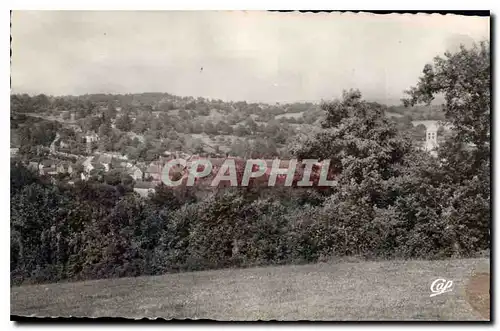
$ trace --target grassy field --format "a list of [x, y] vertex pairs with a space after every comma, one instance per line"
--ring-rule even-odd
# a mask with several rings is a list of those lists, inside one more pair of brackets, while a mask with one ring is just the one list
[[[284, 266], [243, 269], [231, 269], [175, 274], [151, 277], [143, 277], [17, 287], [11, 288], [11, 314], [26, 316], [64, 316], [154, 318], [237, 320], [488, 320], [477, 312], [469, 302], [468, 287], [477, 273], [488, 274], [489, 268], [489, 259], [464, 259], [439, 261], [399, 261], [340, 263], [333, 262], [298, 266]], [[430, 285], [436, 278], [444, 278], [454, 282], [452, 291], [430, 298]], [[477, 291], [478, 300], [489, 305], [489, 295]], [[477, 280], [485, 292], [487, 276]]]

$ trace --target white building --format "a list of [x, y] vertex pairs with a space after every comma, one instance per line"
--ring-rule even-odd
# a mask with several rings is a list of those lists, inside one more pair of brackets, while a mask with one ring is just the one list
[[438, 146], [437, 134], [438, 130], [438, 125], [436, 124], [431, 124], [426, 127], [426, 133], [425, 150], [427, 151], [431, 151], [435, 150]]
[[95, 142], [99, 140], [99, 136], [94, 132], [93, 131], [91, 132], [87, 132], [87, 134], [85, 136], [86, 142]]

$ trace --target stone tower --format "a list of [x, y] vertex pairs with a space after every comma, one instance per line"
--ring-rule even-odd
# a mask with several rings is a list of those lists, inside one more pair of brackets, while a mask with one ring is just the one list
[[436, 124], [431, 124], [427, 127], [426, 134], [425, 150], [430, 151], [434, 150], [438, 146], [437, 137], [438, 125]]

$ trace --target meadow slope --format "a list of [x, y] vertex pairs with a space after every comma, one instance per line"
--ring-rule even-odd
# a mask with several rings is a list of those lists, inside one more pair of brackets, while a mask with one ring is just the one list
[[[467, 287], [474, 273], [489, 272], [489, 258], [435, 261], [398, 261], [339, 263], [334, 262], [295, 266], [279, 266], [243, 269], [230, 269], [183, 273], [149, 277], [128, 278], [16, 287], [11, 288], [11, 314], [25, 316], [64, 316], [154, 318], [237, 320], [486, 320], [469, 304], [466, 293]], [[437, 277], [454, 281], [453, 291], [430, 298], [430, 285]], [[483, 300], [487, 303], [488, 297], [484, 295]]]

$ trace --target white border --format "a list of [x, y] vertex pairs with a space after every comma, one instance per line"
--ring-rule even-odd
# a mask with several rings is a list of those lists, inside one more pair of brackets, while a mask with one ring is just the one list
[[48, 9], [63, 9], [114, 10], [118, 9], [123, 10], [156, 10], [160, 9], [177, 10], [273, 10], [321, 10], [325, 9], [336, 10], [416, 10], [420, 9], [433, 10], [486, 10], [492, 8], [496, 1], [491, 0], [455, 1], [446, 3], [433, 0], [407, 1], [400, 1], [380, 0], [376, 1], [366, 0], [338, 0], [334, 1], [324, 0], [313, 0], [303, 1], [291, 0], [287, 1], [271, 0], [238, 1], [218, 0], [205, 1], [201, 0], [166, 1], [152, 0], [131, 1], [127, 0], [118, 2], [99, 0], [90, 0], [78, 3], [71, 1], [51, 1], [19, 0], [10, 5], [8, 9], [29, 9], [33, 10]]
[[[363, 1], [346, 0], [324, 1], [313, 0], [301, 1], [292, 0], [284, 1], [255, 0], [251, 1], [187, 0], [173, 2], [144, 0], [138, 1], [127, 0], [117, 1], [93, 0], [77, 3], [70, 1], [26, 1], [21, 0], [9, 3], [2, 1], [0, 15], [3, 23], [0, 38], [3, 48], [0, 52], [3, 77], [2, 88], [5, 93], [1, 94], [2, 115], [6, 119], [0, 122], [2, 126], [0, 130], [3, 138], [1, 144], [4, 155], [8, 155], [9, 141], [9, 120], [8, 116], [10, 88], [9, 83], [10, 63], [8, 55], [9, 49], [6, 42], [11, 34], [7, 24], [10, 20], [9, 10], [40, 10], [56, 9], [73, 10], [109, 10], [113, 9], [128, 10], [250, 10], [275, 9], [300, 9], [304, 10], [317, 9], [352, 10], [415, 10], [419, 9], [434, 10], [492, 10], [492, 13], [499, 13], [498, 7], [500, 2], [495, 0], [456, 1], [440, 2], [434, 0], [406, 1], [369, 0]], [[10, 229], [9, 214], [10, 207], [9, 182], [10, 172], [8, 162], [1, 162], [1, 172], [8, 175], [1, 179], [2, 194], [1, 204], [3, 216], [2, 221], [1, 259], [1, 265], [4, 270], [1, 274], [2, 287], [3, 291], [0, 304], [2, 309], [2, 329], [10, 329], [15, 327], [13, 323], [9, 322], [10, 308], [10, 289], [9, 260], [10, 256], [9, 233]], [[90, 325], [79, 328], [90, 330], [128, 328], [132, 326]], [[224, 327], [238, 327], [238, 323], [231, 325], [206, 325], [205, 327], [217, 328]], [[499, 223], [495, 221], [495, 239], [499, 238], [498, 233]], [[499, 133], [498, 119], [494, 124], [494, 132]], [[251, 328], [271, 327], [271, 325], [252, 325]], [[498, 145], [495, 145], [495, 155], [499, 156]], [[422, 325], [417, 328], [434, 328], [427, 325]], [[38, 327], [52, 328], [53, 325], [42, 325]], [[185, 325], [184, 328], [192, 328], [198, 325]], [[357, 328], [364, 325], [348, 325]], [[498, 83], [494, 91], [498, 94]], [[70, 327], [67, 325], [60, 325], [65, 329]], [[24, 326], [32, 329], [38, 326]], [[446, 326], [455, 328], [456, 324]], [[287, 323], [284, 327], [294, 326]], [[494, 45], [498, 42], [495, 36]], [[318, 327], [312, 323], [310, 327]], [[346, 326], [336, 325], [344, 329]], [[386, 324], [378, 327], [386, 328]], [[493, 164], [498, 164], [496, 158]], [[495, 180], [496, 188], [499, 182]], [[301, 325], [298, 329], [305, 328]]]

